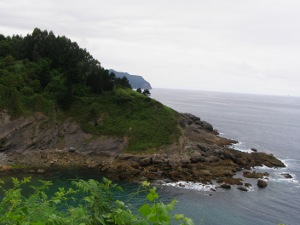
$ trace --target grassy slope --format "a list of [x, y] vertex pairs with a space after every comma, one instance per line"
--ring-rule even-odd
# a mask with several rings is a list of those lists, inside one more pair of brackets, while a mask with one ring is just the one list
[[76, 97], [70, 109], [66, 111], [58, 110], [55, 101], [48, 97], [46, 93], [29, 95], [31, 96], [21, 95], [20, 94], [16, 104], [7, 104], [1, 107], [0, 110], [7, 109], [12, 113], [19, 107], [16, 117], [23, 116], [27, 116], [31, 115], [35, 112], [41, 112], [49, 116], [52, 120], [63, 121], [68, 118], [72, 118], [79, 123], [84, 131], [92, 134], [96, 137], [100, 135], [107, 135], [121, 137], [127, 137], [129, 144], [127, 151], [134, 152], [139, 152], [153, 150], [159, 147], [177, 142], [180, 132], [177, 123], [178, 113], [172, 109], [167, 107], [156, 101], [139, 93], [130, 89], [117, 89], [114, 91], [95, 96]]
[[[69, 110], [65, 111], [57, 110], [55, 102], [42, 94], [37, 94], [30, 96], [22, 96], [19, 101], [18, 105], [21, 109], [17, 117], [24, 115], [28, 116], [35, 112], [41, 112], [47, 115], [51, 118], [59, 122], [71, 117], [78, 122], [84, 131], [92, 134], [96, 137], [99, 135], [107, 135], [128, 138], [129, 144], [127, 151], [139, 153], [146, 150], [154, 150], [159, 147], [177, 142], [180, 132], [177, 124], [178, 113], [172, 109], [165, 106], [155, 100], [129, 89], [118, 89], [113, 92], [106, 93], [99, 96], [77, 97]], [[11, 111], [7, 106], [1, 109], [7, 108]]]
[[67, 113], [67, 116], [70, 116], [80, 123], [84, 131], [96, 135], [102, 135], [100, 134], [116, 136], [128, 137], [129, 141], [128, 151], [135, 152], [156, 148], [160, 146], [174, 143], [179, 138], [179, 130], [177, 126], [177, 118], [178, 114], [173, 110], [150, 98], [129, 89], [118, 89], [113, 93], [108, 93], [101, 96], [93, 97], [88, 97], [77, 99], [73, 104], [71, 108]]

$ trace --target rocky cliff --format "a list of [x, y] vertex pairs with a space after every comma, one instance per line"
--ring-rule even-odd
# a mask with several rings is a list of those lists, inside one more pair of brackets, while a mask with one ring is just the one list
[[66, 167], [93, 168], [106, 172], [108, 176], [115, 179], [138, 180], [157, 180], [168, 179], [174, 181], [189, 181], [209, 183], [213, 180], [226, 184], [243, 184], [241, 179], [233, 178], [237, 171], [246, 170], [245, 177], [249, 176], [251, 167], [265, 165], [269, 167], [284, 167], [283, 163], [272, 155], [260, 152], [246, 153], [231, 149], [230, 145], [237, 142], [218, 136], [212, 125], [190, 114], [181, 114], [178, 121], [182, 134], [177, 143], [156, 149], [155, 153], [133, 154], [126, 152], [127, 142], [126, 138], [105, 136], [95, 137], [82, 131], [79, 125], [70, 119], [58, 123], [39, 113], [27, 118], [23, 117], [16, 119], [11, 119], [7, 112], [3, 111], [0, 114], [0, 163], [2, 170], [9, 168], [14, 169], [15, 165], [33, 168], [49, 169], [53, 167]]
[[135, 89], [141, 88], [142, 89], [152, 89], [152, 88], [149, 82], [145, 80], [142, 76], [136, 75], [132, 75], [128, 73], [124, 72], [120, 72], [110, 69], [110, 73], [114, 72], [113, 73], [117, 76], [116, 77], [120, 78], [125, 77], [127, 78], [132, 88]]

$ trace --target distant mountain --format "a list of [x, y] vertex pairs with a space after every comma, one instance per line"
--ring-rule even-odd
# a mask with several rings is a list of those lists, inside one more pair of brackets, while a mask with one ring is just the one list
[[110, 69], [109, 72], [111, 73], [113, 72], [116, 76], [120, 78], [125, 77], [128, 79], [130, 84], [133, 89], [139, 89], [137, 88], [146, 89], [152, 89], [152, 88], [149, 82], [148, 82], [141, 76], [136, 75], [132, 75], [128, 73], [124, 72], [119, 72], [112, 69]]

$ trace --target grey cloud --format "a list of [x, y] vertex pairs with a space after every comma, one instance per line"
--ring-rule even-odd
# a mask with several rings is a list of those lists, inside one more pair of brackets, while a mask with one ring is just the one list
[[[56, 34], [68, 36], [86, 48], [108, 68], [113, 68], [147, 76], [147, 79], [157, 86], [195, 88], [216, 88], [220, 91], [225, 90], [277, 94], [285, 94], [290, 88], [300, 84], [300, 66], [298, 62], [300, 55], [300, 32], [298, 28], [300, 21], [300, 2], [296, 0], [255, 0], [249, 1], [225, 0], [191, 0], [187, 1], [177, 0], [125, 0], [89, 0], [85, 1], [73, 0], [62, 1], [54, 0], [29, 0], [25, 1], [9, 0], [0, 0], [0, 31], [7, 35], [17, 32], [24, 35], [32, 31], [34, 27], [51, 30]], [[255, 83], [268, 79], [266, 86], [255, 89]], [[300, 95], [300, 91], [294, 88], [292, 92]], [[283, 85], [276, 90], [280, 79]], [[230, 84], [239, 82], [239, 86]]]

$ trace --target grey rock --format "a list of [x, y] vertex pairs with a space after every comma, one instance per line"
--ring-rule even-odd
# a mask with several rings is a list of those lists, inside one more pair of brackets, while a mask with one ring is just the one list
[[210, 131], [212, 132], [213, 130], [213, 126], [209, 123], [205, 121], [202, 121], [201, 126], [202, 124], [202, 126], [205, 130]]
[[191, 161], [190, 157], [186, 156], [184, 158], [183, 156], [180, 160], [181, 163], [183, 164], [187, 164], [191, 162]]
[[203, 161], [203, 156], [200, 154], [202, 153], [196, 152], [191, 156], [190, 160], [192, 163], [196, 163], [202, 161]]
[[187, 118], [193, 121], [194, 122], [200, 121], [202, 120], [198, 117], [192, 114], [188, 113], [184, 113], [183, 115]]

